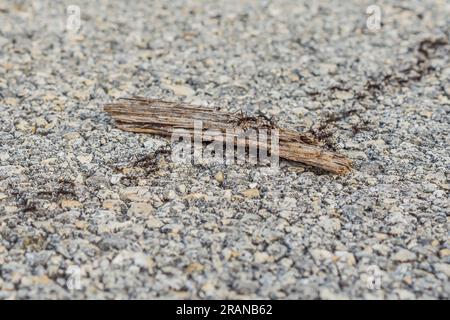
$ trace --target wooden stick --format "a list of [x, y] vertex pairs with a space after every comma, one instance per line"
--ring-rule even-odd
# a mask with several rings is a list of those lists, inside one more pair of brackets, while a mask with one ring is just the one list
[[[121, 99], [124, 101], [105, 105], [104, 110], [110, 114], [114, 119], [118, 128], [127, 131], [154, 134], [164, 136], [170, 136], [179, 129], [184, 129], [193, 134], [194, 130], [194, 122], [201, 121], [202, 125], [202, 141], [211, 141], [215, 140], [215, 135], [211, 134], [211, 129], [224, 133], [234, 132], [238, 130], [246, 131], [252, 129], [257, 131], [263, 129], [267, 130], [269, 139], [271, 130], [278, 130], [279, 136], [279, 145], [278, 150], [280, 158], [298, 162], [315, 167], [337, 174], [345, 174], [351, 170], [351, 161], [347, 158], [334, 152], [322, 149], [315, 140], [307, 135], [291, 130], [277, 127], [272, 121], [261, 116], [257, 117], [246, 116], [241, 113], [229, 113], [214, 109], [182, 103], [165, 101], [156, 99], [134, 98], [130, 99]], [[245, 145], [254, 144], [259, 148], [261, 143], [256, 140], [246, 139], [236, 135], [234, 138], [236, 143]], [[270, 153], [270, 143], [264, 145]]]

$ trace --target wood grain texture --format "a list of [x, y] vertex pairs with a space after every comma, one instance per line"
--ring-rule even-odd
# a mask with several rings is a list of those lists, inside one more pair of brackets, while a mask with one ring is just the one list
[[[278, 150], [280, 158], [298, 162], [337, 174], [345, 174], [351, 170], [351, 160], [337, 153], [323, 149], [316, 140], [307, 135], [292, 130], [280, 128], [270, 120], [263, 117], [251, 117], [238, 113], [230, 113], [219, 110], [182, 103], [165, 101], [157, 99], [134, 98], [130, 99], [123, 99], [119, 102], [105, 105], [103, 109], [112, 116], [116, 123], [117, 127], [123, 130], [140, 133], [147, 133], [169, 137], [179, 129], [184, 129], [194, 134], [194, 121], [202, 121], [202, 137], [204, 141], [211, 141], [215, 139], [215, 135], [210, 133], [212, 129], [222, 133], [228, 133], [238, 130], [246, 131], [252, 129], [256, 131], [264, 128], [268, 133], [269, 141], [271, 130], [278, 130], [279, 136], [279, 145]], [[234, 139], [236, 144], [255, 144], [260, 147], [258, 141], [236, 135]], [[264, 144], [270, 153], [270, 142]]]

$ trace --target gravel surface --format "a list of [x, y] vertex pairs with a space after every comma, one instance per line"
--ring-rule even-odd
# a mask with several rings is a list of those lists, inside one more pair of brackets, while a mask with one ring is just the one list
[[[448, 299], [450, 295], [449, 197], [450, 129], [450, 3], [446, 1], [377, 1], [382, 13], [380, 30], [368, 30], [366, 8], [375, 1], [105, 1], [6, 1], [0, 4], [0, 299], [59, 298], [269, 298]], [[119, 131], [102, 109], [103, 103], [135, 95], [187, 101], [232, 110], [258, 111], [276, 118], [285, 126], [315, 134], [327, 145], [355, 161], [353, 173], [339, 177], [305, 167], [283, 166], [276, 176], [262, 167], [247, 165], [185, 166], [171, 162], [166, 139]], [[66, 12], [67, 5], [77, 5], [82, 13], [79, 31], [72, 11]]]

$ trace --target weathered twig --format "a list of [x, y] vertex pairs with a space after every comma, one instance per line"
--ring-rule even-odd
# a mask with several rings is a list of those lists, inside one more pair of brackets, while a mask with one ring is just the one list
[[[336, 174], [344, 174], [350, 171], [351, 161], [345, 157], [334, 152], [322, 149], [315, 140], [308, 136], [292, 130], [280, 128], [264, 117], [249, 117], [242, 114], [228, 113], [214, 109], [196, 106], [183, 103], [171, 102], [156, 99], [135, 98], [131, 99], [123, 99], [123, 102], [106, 104], [104, 109], [115, 119], [117, 127], [123, 130], [142, 133], [148, 133], [165, 136], [171, 136], [178, 129], [184, 129], [194, 133], [194, 121], [201, 121], [203, 130], [203, 141], [213, 141], [216, 137], [210, 133], [211, 129], [224, 133], [239, 129], [243, 131], [251, 129], [258, 130], [264, 129], [268, 131], [277, 129], [279, 133], [279, 146], [278, 151], [281, 158], [320, 168]], [[260, 148], [260, 142], [236, 137], [237, 144], [255, 144]]]

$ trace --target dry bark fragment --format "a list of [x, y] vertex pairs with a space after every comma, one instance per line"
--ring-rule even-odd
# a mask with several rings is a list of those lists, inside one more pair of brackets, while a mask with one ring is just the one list
[[[251, 129], [266, 129], [270, 134], [270, 130], [279, 130], [279, 157], [315, 167], [337, 174], [345, 174], [351, 170], [351, 161], [346, 157], [331, 151], [326, 150], [320, 147], [315, 140], [308, 136], [292, 130], [280, 128], [264, 117], [249, 117], [241, 114], [224, 112], [219, 110], [182, 103], [165, 101], [157, 99], [134, 98], [124, 99], [120, 102], [105, 105], [104, 110], [110, 114], [114, 119], [118, 128], [127, 131], [154, 134], [169, 137], [179, 129], [185, 129], [194, 134], [194, 121], [201, 121], [203, 130], [203, 141], [212, 141], [216, 137], [207, 131], [211, 129], [224, 133], [239, 129], [245, 131]], [[261, 147], [257, 140], [245, 139], [235, 136], [235, 144], [254, 145]], [[270, 144], [264, 144], [266, 147]]]

